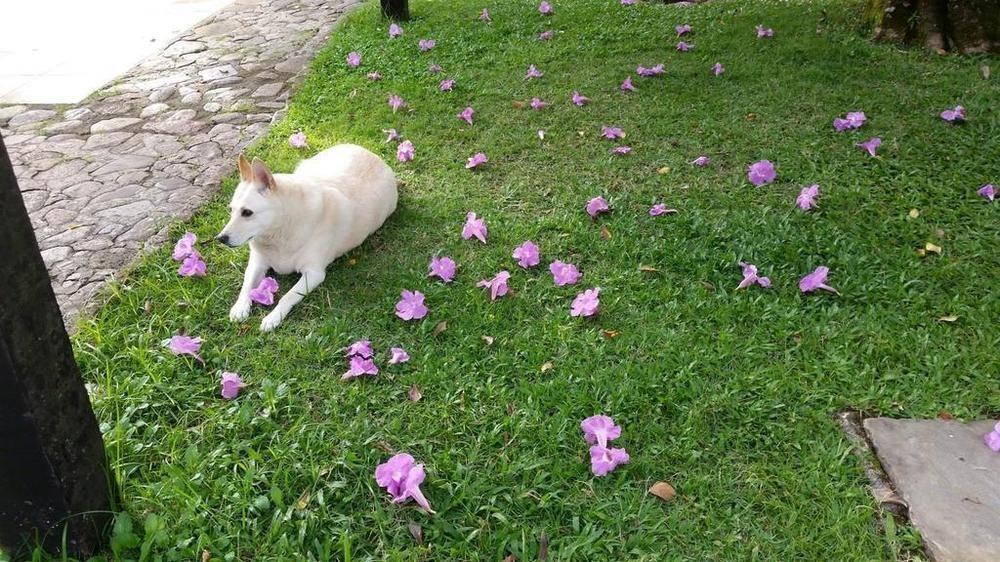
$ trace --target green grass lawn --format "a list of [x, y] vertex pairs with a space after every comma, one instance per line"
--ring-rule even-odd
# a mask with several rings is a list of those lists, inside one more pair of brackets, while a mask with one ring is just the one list
[[[364, 145], [390, 160], [401, 181], [399, 210], [369, 242], [331, 266], [327, 279], [273, 334], [259, 334], [260, 306], [245, 326], [228, 323], [248, 252], [202, 244], [209, 277], [179, 279], [167, 248], [145, 259], [74, 338], [128, 513], [151, 552], [167, 560], [194, 560], [207, 549], [215, 560], [467, 560], [538, 559], [542, 533], [549, 539], [549, 560], [883, 560], [921, 556], [915, 531], [891, 526], [886, 534], [858, 462], [831, 416], [846, 407], [889, 416], [933, 417], [944, 410], [963, 420], [997, 414], [1000, 208], [974, 193], [985, 182], [1000, 183], [1000, 88], [979, 69], [997, 60], [945, 57], [868, 43], [856, 1], [713, 2], [688, 8], [610, 0], [555, 0], [555, 16], [540, 16], [533, 0], [413, 0], [404, 37], [390, 41], [375, 2], [368, 2], [338, 29], [280, 125], [252, 153], [284, 172], [318, 149], [345, 141]], [[402, 450], [428, 466], [424, 489], [437, 515], [393, 504], [372, 478], [375, 466]], [[604, 478], [592, 477], [579, 421], [597, 412], [614, 416], [632, 461]], [[371, 339], [379, 352], [380, 376], [344, 383], [343, 347], [357, 339]], [[207, 241], [224, 225], [231, 179], [218, 199], [176, 233], [191, 230]], [[204, 339], [206, 366], [170, 355], [160, 343], [182, 329]], [[402, 288], [424, 291], [431, 314], [421, 322], [403, 323], [392, 312]], [[601, 314], [593, 320], [571, 319], [568, 306], [578, 291], [601, 286]], [[825, 263], [840, 294], [799, 295], [798, 278]], [[426, 278], [428, 260], [438, 252], [460, 263], [457, 280], [448, 286]], [[555, 287], [546, 265], [555, 258], [578, 264], [584, 275], [578, 286]], [[745, 180], [746, 165], [765, 157], [777, 164], [778, 182], [756, 189]], [[757, 264], [775, 286], [736, 292], [741, 259]], [[217, 380], [222, 369], [239, 372], [250, 386], [235, 401], [220, 400]], [[542, 266], [525, 272], [516, 266], [510, 252], [527, 238], [541, 246]], [[400, 165], [381, 131], [393, 127], [416, 145], [416, 160]], [[475, 281], [511, 269], [511, 294], [493, 303]], [[460, 239], [466, 211], [485, 217], [491, 234], [487, 245]], [[613, 157], [599, 133], [602, 124], [622, 126], [633, 154]], [[866, 111], [870, 121], [859, 131], [835, 133], [831, 119], [854, 109]], [[617, 87], [636, 67], [665, 63], [661, 78], [634, 78], [638, 91], [624, 95]], [[793, 205], [800, 188], [814, 182], [822, 187], [819, 210], [805, 214]], [[673, 483], [679, 496], [667, 505], [645, 494], [660, 479]], [[969, 123], [951, 127], [936, 114], [959, 103], [968, 109]], [[676, 52], [674, 25], [691, 23], [693, 52]], [[614, 210], [592, 222], [583, 205], [599, 194]], [[408, 365], [386, 366], [388, 347], [400, 345], [414, 357]], [[854, 146], [873, 135], [884, 139], [877, 160]], [[310, 150], [289, 148], [287, 135], [301, 128], [309, 136]], [[491, 160], [481, 171], [464, 170], [465, 159], [482, 150]], [[661, 200], [680, 213], [652, 219], [646, 211]], [[393, 114], [386, 102], [390, 92], [407, 99], [409, 109]], [[364, 54], [361, 69], [347, 69], [344, 56], [353, 49]], [[519, 105], [537, 95], [553, 105], [540, 112]], [[468, 104], [477, 110], [474, 127], [455, 117]], [[584, 109], [569, 103], [575, 89], [593, 99]], [[944, 248], [940, 256], [915, 253], [928, 241]], [[758, 22], [776, 30], [771, 39], [756, 39]], [[418, 53], [419, 38], [437, 39], [434, 51]], [[536, 81], [523, 79], [530, 63], [546, 74]], [[458, 81], [450, 94], [436, 87], [447, 76]], [[706, 169], [688, 163], [703, 153], [713, 160]], [[423, 545], [411, 538], [409, 523], [422, 527]], [[412, 384], [424, 393], [417, 404], [406, 399]], [[490, 7], [493, 24], [478, 22], [481, 8]], [[535, 39], [547, 28], [557, 32], [549, 43]], [[727, 69], [719, 78], [709, 72], [717, 60]]]

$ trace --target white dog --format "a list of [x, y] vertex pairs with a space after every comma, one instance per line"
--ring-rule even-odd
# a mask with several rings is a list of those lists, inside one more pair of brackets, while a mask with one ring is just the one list
[[328, 264], [360, 244], [383, 224], [396, 208], [398, 195], [395, 175], [391, 168], [372, 152], [355, 145], [337, 145], [299, 163], [293, 174], [272, 174], [263, 162], [255, 158], [251, 165], [241, 153], [239, 160], [240, 182], [230, 203], [231, 218], [216, 239], [233, 248], [249, 242], [250, 256], [240, 293], [230, 312], [230, 319], [235, 322], [246, 320], [251, 310], [250, 292], [261, 282], [269, 268], [280, 274], [299, 272], [302, 276], [261, 322], [261, 331], [270, 331], [277, 327], [296, 304], [324, 280]]

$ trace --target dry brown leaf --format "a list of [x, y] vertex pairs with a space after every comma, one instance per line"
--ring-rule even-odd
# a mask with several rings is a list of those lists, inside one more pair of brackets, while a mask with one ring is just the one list
[[908, 215], [910, 219], [915, 219], [919, 217], [920, 213], [918, 209], [914, 208], [909, 211]]
[[145, 300], [143, 306], [143, 310], [146, 315], [150, 314], [152, 310], [152, 301], [150, 300]]
[[991, 74], [991, 70], [989, 66], [984, 64], [980, 68], [981, 73], [984, 79], [989, 79]]
[[659, 168], [658, 167], [657, 172], [658, 174], [663, 175], [670, 173], [671, 169], [670, 167], [666, 166], [663, 167]]
[[651, 266], [645, 265], [641, 265], [639, 266], [639, 270], [640, 272], [649, 273], [654, 273], [659, 271], [655, 268]]
[[586, 135], [585, 131], [577, 131], [578, 136], [583, 137], [587, 136]]
[[310, 490], [306, 489], [301, 495], [297, 501], [295, 505], [295, 509], [300, 510], [304, 510], [308, 505], [311, 498], [311, 494]]
[[602, 226], [601, 229], [600, 233], [601, 237], [605, 239], [605, 240], [609, 240], [613, 237], [611, 233], [606, 226]]
[[423, 544], [423, 536], [422, 527], [418, 523], [412, 522], [408, 524], [408, 529], [411, 536], [419, 546]]
[[509, 415], [513, 415], [516, 409], [516, 405], [513, 403], [508, 403], [507, 406], [507, 414]]
[[510, 554], [505, 557], [504, 562], [517, 562], [517, 561], [516, 557], [512, 554]]
[[941, 247], [930, 242], [927, 242], [925, 245], [926, 252], [931, 252], [940, 255], [942, 251]]
[[925, 250], [922, 248], [918, 248], [916, 251], [917, 255], [921, 257], [924, 257], [926, 254], [926, 250]]
[[751, 112], [746, 115], [746, 120], [751, 121], [753, 120], [757, 117], [755, 113]]
[[447, 328], [447, 321], [440, 321], [434, 328], [432, 332], [432, 336], [437, 336], [444, 332]]
[[939, 323], [940, 322], [949, 323], [952, 323], [957, 321], [959, 317], [955, 315], [948, 315], [938, 318]]
[[539, 535], [539, 552], [538, 557], [539, 561], [543, 562], [547, 560], [548, 556], [549, 539], [544, 531]]
[[945, 420], [953, 420], [954, 418], [952, 414], [950, 412], [942, 410], [938, 413], [937, 417], [940, 419]]
[[620, 335], [620, 331], [614, 330], [603, 330], [602, 332], [602, 336], [606, 339], [613, 339], [619, 336]]
[[419, 387], [415, 384], [410, 387], [408, 394], [408, 399], [412, 402], [418, 402], [422, 397], [422, 393]]
[[710, 292], [715, 292], [716, 288], [712, 283], [705, 281], [699, 281], [699, 282], [703, 288]]
[[354, 258], [352, 258], [348, 260], [348, 265], [350, 266], [354, 266], [357, 264], [357, 260]]
[[201, 562], [210, 562], [211, 558], [211, 554], [209, 550], [205, 549], [204, 549], [201, 554]]
[[485, 336], [481, 336], [482, 340], [484, 341], [487, 346], [492, 346], [494, 342], [494, 338], [491, 336], [483, 335]]
[[676, 491], [672, 485], [663, 481], [659, 481], [649, 488], [648, 492], [656, 496], [665, 502], [671, 501], [676, 495]]
[[552, 362], [546, 362], [545, 363], [544, 362], [539, 370], [543, 373], [551, 370], [555, 367], [554, 366]]
[[519, 100], [515, 100], [514, 102], [513, 100], [513, 107], [517, 109], [522, 109], [526, 106], [525, 102]]

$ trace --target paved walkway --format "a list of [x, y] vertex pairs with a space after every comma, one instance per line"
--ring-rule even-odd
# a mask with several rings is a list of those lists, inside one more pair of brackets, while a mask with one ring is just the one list
[[162, 244], [170, 222], [187, 217], [217, 192], [221, 179], [233, 171], [237, 154], [283, 116], [287, 99], [314, 54], [324, 45], [334, 24], [347, 9], [361, 0], [238, 0], [196, 28], [185, 33], [162, 52], [147, 58], [110, 87], [103, 89], [78, 106], [61, 110], [37, 106], [0, 106], [0, 126], [64, 316], [71, 320], [112, 275], [135, 260], [147, 246]]

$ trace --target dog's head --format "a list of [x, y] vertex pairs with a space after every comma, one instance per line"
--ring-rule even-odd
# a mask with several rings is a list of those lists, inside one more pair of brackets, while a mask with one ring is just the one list
[[241, 154], [238, 159], [240, 182], [236, 189], [229, 206], [231, 211], [230, 220], [216, 238], [222, 243], [232, 247], [239, 246], [268, 231], [277, 217], [275, 195], [277, 188], [273, 175], [261, 160], [254, 158], [252, 164]]

